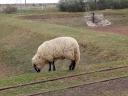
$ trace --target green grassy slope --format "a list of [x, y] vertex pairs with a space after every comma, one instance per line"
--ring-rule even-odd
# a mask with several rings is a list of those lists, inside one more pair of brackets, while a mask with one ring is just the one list
[[[97, 70], [104, 68], [115, 67], [127, 65], [128, 53], [128, 40], [127, 36], [111, 33], [106, 33], [91, 31], [85, 27], [73, 27], [50, 23], [43, 21], [36, 21], [21, 19], [17, 17], [21, 14], [14, 14], [10, 15], [0, 14], [0, 65], [0, 69], [4, 69], [3, 73], [0, 70], [1, 74], [6, 74], [5, 75], [4, 78], [0, 80], [0, 87], [2, 87], [8, 85], [13, 85], [21, 83], [25, 83], [37, 80], [39, 80], [56, 77], [57, 76], [61, 76], [83, 72], [87, 72]], [[42, 71], [40, 74], [35, 73], [31, 65], [31, 59], [38, 47], [43, 41], [57, 37], [60, 36], [70, 36], [75, 37], [78, 41], [80, 45], [81, 53], [81, 61], [77, 68], [75, 72], [71, 72], [67, 71], [68, 69], [68, 63], [70, 62], [62, 61], [58, 61], [57, 64], [57, 72], [49, 73], [47, 71], [47, 65]], [[66, 14], [64, 13], [58, 13], [58, 12], [55, 14]], [[70, 13], [66, 13], [67, 16]]]
[[[81, 64], [92, 64], [108, 62], [120, 60], [124, 60], [128, 58], [128, 40], [127, 36], [120, 35], [111, 33], [97, 33], [84, 28], [79, 28], [64, 26], [63, 25], [51, 24], [41, 21], [36, 21], [19, 19], [18, 16], [20, 15], [9, 15], [1, 14], [0, 17], [0, 29], [2, 29], [0, 32], [0, 50], [1, 56], [0, 54], [1, 59], [0, 60], [1, 64], [8, 66], [10, 68], [8, 72], [8, 76], [20, 74], [29, 72], [33, 72], [33, 70], [31, 66], [31, 59], [39, 45], [44, 41], [47, 40], [60, 36], [70, 36], [75, 37], [78, 41], [80, 45], [81, 51]], [[56, 13], [59, 14], [61, 13]], [[66, 14], [67, 15], [70, 13]]]

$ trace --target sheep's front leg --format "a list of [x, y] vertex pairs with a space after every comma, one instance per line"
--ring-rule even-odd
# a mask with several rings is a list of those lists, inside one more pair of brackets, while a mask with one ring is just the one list
[[76, 65], [75, 61], [73, 60], [72, 59], [70, 66], [69, 65], [69, 70], [74, 70]]
[[52, 70], [52, 66], [53, 66], [53, 71], [56, 71], [56, 66], [55, 68], [54, 60], [51, 64], [51, 62], [49, 62], [49, 71], [51, 71]]
[[72, 70], [74, 70], [76, 65], [76, 62], [74, 61], [72, 61]]

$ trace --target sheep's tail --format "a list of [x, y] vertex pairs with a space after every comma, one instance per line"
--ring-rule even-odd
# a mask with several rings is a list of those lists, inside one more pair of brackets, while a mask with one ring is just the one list
[[79, 64], [80, 60], [80, 51], [79, 47], [78, 47], [75, 54], [75, 63], [78, 64]]

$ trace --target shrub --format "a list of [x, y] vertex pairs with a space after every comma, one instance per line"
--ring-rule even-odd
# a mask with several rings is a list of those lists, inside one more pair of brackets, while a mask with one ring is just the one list
[[17, 10], [17, 8], [13, 6], [7, 5], [5, 9], [4, 8], [3, 12], [8, 14], [15, 13]]
[[81, 12], [85, 11], [85, 5], [84, 0], [60, 0], [58, 6], [60, 10], [61, 11], [74, 12]]
[[[101, 10], [106, 9], [119, 9], [128, 8], [128, 0], [97, 0], [97, 9]], [[90, 10], [95, 10], [96, 9], [95, 6], [95, 2], [94, 1], [96, 0], [88, 0], [90, 8]]]

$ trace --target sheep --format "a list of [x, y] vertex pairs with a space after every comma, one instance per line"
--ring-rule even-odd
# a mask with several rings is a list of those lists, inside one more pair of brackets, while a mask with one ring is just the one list
[[80, 58], [80, 51], [79, 46], [77, 42], [74, 38], [70, 37], [59, 37], [48, 41], [46, 41], [39, 46], [37, 51], [35, 55], [33, 56], [32, 61], [32, 65], [37, 72], [41, 72], [39, 71], [45, 66], [43, 65], [49, 64], [49, 71], [51, 71], [52, 69], [51, 67], [53, 66], [53, 71], [57, 70], [56, 69], [56, 68], [54, 64], [55, 61], [59, 59], [67, 59], [71, 60], [71, 64], [69, 66], [69, 70], [74, 70], [77, 63], [78, 64], [79, 64]]

